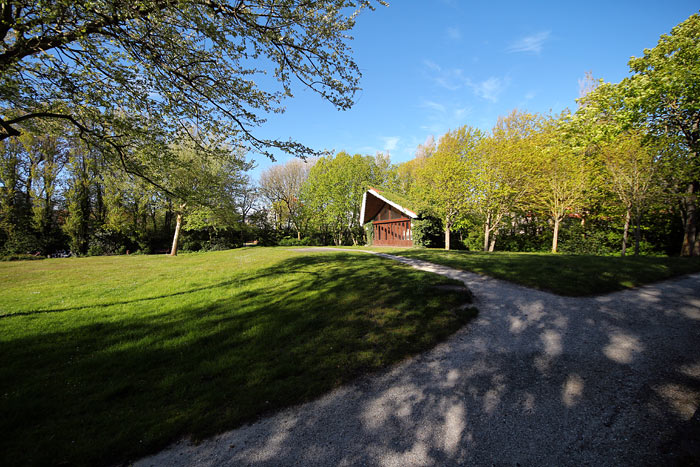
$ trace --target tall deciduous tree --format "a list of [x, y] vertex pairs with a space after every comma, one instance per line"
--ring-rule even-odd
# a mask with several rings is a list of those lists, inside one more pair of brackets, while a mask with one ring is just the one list
[[[35, 119], [58, 119], [73, 125], [83, 138], [116, 156], [127, 171], [148, 177], [162, 154], [168, 152], [182, 128], [200, 128], [198, 134], [225, 134], [237, 145], [271, 156], [271, 147], [299, 156], [314, 152], [298, 142], [278, 139], [264, 139], [254, 134], [254, 128], [265, 121], [264, 114], [283, 111], [282, 100], [291, 96], [294, 81], [313, 90], [341, 110], [351, 107], [361, 74], [347, 45], [359, 11], [373, 7], [371, 0], [323, 0], [311, 2], [300, 0], [144, 0], [124, 1], [58, 0], [53, 1], [15, 0], [0, 3], [0, 140], [22, 133], [22, 124]], [[138, 146], [160, 144], [158, 152], [135, 151]]]
[[271, 205], [275, 205], [282, 210], [281, 214], [289, 220], [297, 234], [297, 238], [300, 239], [308, 221], [309, 213], [305, 208], [301, 198], [302, 188], [308, 177], [315, 160], [305, 160], [293, 159], [282, 165], [272, 165], [260, 175], [260, 188], [261, 192]]
[[500, 117], [490, 136], [484, 140], [469, 162], [475, 166], [472, 170], [474, 177], [474, 187], [478, 196], [478, 200], [474, 207], [476, 211], [480, 212], [484, 220], [484, 236], [483, 247], [484, 251], [493, 251], [496, 239], [503, 217], [520, 207], [532, 188], [530, 179], [537, 151], [536, 138], [543, 119], [535, 115], [523, 112], [514, 111], [506, 117]]
[[90, 220], [92, 209], [92, 202], [90, 190], [93, 181], [96, 155], [83, 145], [76, 144], [69, 157], [69, 164], [71, 175], [68, 183], [69, 187], [66, 197], [68, 214], [63, 228], [69, 239], [69, 247], [73, 253], [83, 255], [88, 252], [90, 229]]
[[178, 251], [180, 233], [187, 212], [194, 213], [198, 229], [206, 225], [217, 226], [222, 217], [237, 216], [235, 194], [248, 180], [244, 172], [250, 168], [252, 164], [245, 161], [243, 148], [234, 150], [219, 141], [210, 141], [210, 146], [205, 148], [194, 145], [188, 140], [184, 140], [174, 149], [177, 156], [167, 173], [164, 183], [172, 193], [176, 193], [176, 223], [170, 255], [175, 256]]
[[44, 126], [33, 128], [22, 135], [5, 140], [1, 146], [2, 160], [0, 171], [0, 183], [3, 187], [4, 194], [14, 193], [8, 198], [1, 196], [4, 200], [0, 204], [12, 208], [8, 211], [4, 208], [0, 209], [1, 213], [10, 213], [9, 217], [0, 213], [0, 223], [5, 225], [5, 230], [13, 232], [11, 241], [6, 246], [6, 251], [26, 252], [30, 250], [46, 252], [52, 249], [61, 238], [58, 222], [57, 209], [60, 172], [65, 162], [66, 140], [52, 135], [50, 129]]
[[549, 119], [539, 137], [540, 141], [538, 146], [537, 157], [533, 172], [534, 189], [532, 194], [535, 207], [547, 213], [553, 224], [553, 235], [551, 251], [556, 254], [558, 247], [558, 239], [561, 223], [567, 214], [576, 214], [586, 200], [587, 190], [590, 178], [589, 164], [580, 152], [574, 150], [560, 130], [562, 121], [568, 116], [563, 115], [556, 119]]
[[340, 245], [343, 241], [344, 236], [348, 235], [355, 246], [359, 243], [363, 232], [359, 217], [361, 206], [362, 196], [367, 187], [381, 181], [381, 176], [373, 157], [356, 154], [352, 156], [342, 150], [338, 155], [320, 158], [312, 168], [303, 191], [303, 198], [318, 224], [329, 229], [336, 245]]
[[613, 141], [602, 146], [601, 154], [612, 190], [623, 205], [625, 212], [622, 247], [621, 255], [625, 257], [630, 223], [633, 215], [635, 226], [635, 245], [634, 254], [638, 256], [641, 234], [640, 230], [641, 216], [650, 199], [657, 191], [658, 186], [655, 179], [657, 174], [656, 152], [653, 147], [644, 144], [643, 136], [637, 132], [622, 134]]
[[28, 202], [28, 194], [23, 190], [26, 186], [26, 179], [31, 176], [26, 159], [25, 149], [17, 137], [8, 140], [0, 142], [0, 239], [5, 253], [26, 253], [34, 247], [35, 242], [31, 241], [31, 206]]
[[697, 204], [700, 190], [700, 14], [695, 14], [673, 28], [670, 34], [661, 36], [657, 45], [652, 49], [645, 49], [642, 57], [631, 59], [629, 63], [630, 69], [635, 75], [630, 78], [633, 84], [634, 100], [640, 113], [648, 120], [654, 130], [660, 134], [677, 136], [683, 143], [689, 155], [689, 162], [693, 168], [692, 178], [687, 182], [685, 199], [686, 211], [685, 232], [681, 254], [689, 256], [700, 254], [700, 236], [698, 232], [700, 221]]
[[413, 197], [422, 201], [423, 207], [426, 211], [431, 212], [443, 220], [445, 231], [445, 249], [450, 250], [450, 231], [453, 226], [474, 204], [477, 195], [474, 188], [474, 175], [469, 164], [469, 159], [473, 154], [483, 136], [479, 130], [467, 126], [463, 126], [444, 135], [440, 139], [435, 153], [425, 159], [416, 171], [413, 193]]
[[[129, 239], [133, 243], [143, 252], [148, 252], [152, 246], [149, 239], [156, 235], [166, 238], [170, 233], [171, 217], [166, 213], [162, 228], [158, 226], [156, 220], [156, 213], [159, 207], [166, 209], [169, 205], [162, 195], [158, 193], [157, 189], [140, 178], [127, 176], [118, 170], [104, 170], [101, 175], [104, 186], [103, 198], [106, 214], [101, 228], [106, 232], [115, 233]], [[150, 228], [148, 224], [149, 218], [151, 222]]]
[[656, 47], [644, 50], [644, 56], [630, 59], [629, 66], [633, 75], [617, 84], [607, 84], [599, 86], [582, 101], [589, 107], [585, 111], [597, 114], [597, 120], [608, 124], [595, 127], [598, 135], [604, 132], [643, 128], [665, 140], [676, 139], [686, 154], [683, 170], [687, 175], [683, 188], [684, 226], [684, 235], [681, 254], [688, 256], [700, 254], [700, 237], [698, 233], [700, 218], [697, 205], [700, 188], [700, 84], [700, 15], [695, 14], [673, 28], [670, 34], [661, 36]]
[[231, 196], [234, 201], [237, 213], [239, 217], [240, 231], [240, 241], [241, 245], [244, 243], [246, 234], [250, 229], [250, 217], [255, 211], [255, 209], [260, 207], [260, 200], [261, 196], [259, 187], [253, 184], [249, 176], [245, 176], [242, 180], [242, 183], [232, 191]]
[[59, 177], [66, 160], [66, 141], [48, 133], [41, 134], [27, 133], [22, 138], [28, 150], [36, 155], [30, 174], [33, 181], [31, 195], [34, 214], [34, 225], [42, 241], [42, 251], [46, 252], [55, 248], [57, 242], [60, 238], [56, 208], [57, 208], [57, 194], [59, 187]]

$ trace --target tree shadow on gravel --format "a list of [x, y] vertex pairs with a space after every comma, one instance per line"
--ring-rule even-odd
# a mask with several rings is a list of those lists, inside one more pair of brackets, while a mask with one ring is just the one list
[[178, 463], [197, 462], [202, 465], [676, 465], [699, 461], [689, 441], [697, 428], [693, 418], [700, 402], [700, 356], [696, 353], [700, 328], [700, 282], [696, 275], [636, 290], [582, 299], [559, 297], [484, 278], [471, 282], [481, 315], [443, 345], [379, 376], [365, 378], [297, 410], [291, 410], [183, 451], [168, 451], [144, 461], [146, 465], [181, 459]]

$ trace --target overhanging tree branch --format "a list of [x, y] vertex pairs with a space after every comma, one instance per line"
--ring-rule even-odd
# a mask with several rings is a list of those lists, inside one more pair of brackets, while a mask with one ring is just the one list
[[[282, 101], [292, 95], [292, 83], [310, 88], [341, 110], [351, 107], [361, 73], [350, 55], [348, 31], [354, 26], [357, 12], [383, 0], [284, 0], [272, 2], [261, 0], [106, 0], [98, 10], [90, 0], [56, 0], [40, 8], [31, 0], [0, 2], [0, 33], [12, 39], [0, 43], [0, 141], [22, 134], [33, 120], [64, 120], [93, 145], [115, 155], [114, 159], [128, 173], [136, 175], [170, 193], [159, 181], [171, 159], [147, 148], [154, 143], [166, 148], [179, 140], [185, 127], [202, 128], [190, 137], [195, 139], [207, 134], [225, 135], [231, 147], [240, 147], [274, 159], [276, 149], [302, 158], [317, 151], [291, 139], [258, 137], [254, 129], [265, 122], [265, 113], [283, 112]], [[275, 81], [256, 79], [266, 73]]]

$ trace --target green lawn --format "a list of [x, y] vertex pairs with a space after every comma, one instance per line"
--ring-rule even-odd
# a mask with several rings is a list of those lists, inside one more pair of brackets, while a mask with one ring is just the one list
[[489, 253], [416, 248], [390, 251], [388, 253], [427, 261], [502, 279], [529, 287], [553, 292], [557, 294], [569, 296], [585, 296], [606, 293], [666, 279], [676, 276], [700, 271], [700, 258], [657, 257], [645, 256], [636, 257], [630, 256], [624, 258], [607, 256], [571, 255], [543, 253], [522, 253], [500, 252]]
[[364, 372], [373, 371], [427, 348], [454, 332], [475, 314], [475, 310], [458, 307], [469, 301], [468, 292], [435, 286], [459, 283], [362, 253], [301, 253], [284, 249], [248, 248], [230, 251], [176, 256], [129, 256], [0, 263], [0, 433], [0, 465], [111, 465], [152, 453], [183, 436], [201, 438], [234, 427], [270, 411], [314, 398]]

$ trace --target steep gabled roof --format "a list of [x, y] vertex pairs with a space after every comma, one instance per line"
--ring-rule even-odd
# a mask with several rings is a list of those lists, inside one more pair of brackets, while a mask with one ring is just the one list
[[418, 214], [406, 206], [410, 203], [404, 197], [391, 192], [387, 190], [370, 187], [363, 195], [362, 206], [361, 208], [360, 219], [362, 225], [368, 222], [376, 216], [384, 205], [386, 203], [397, 209], [408, 217], [416, 219]]

